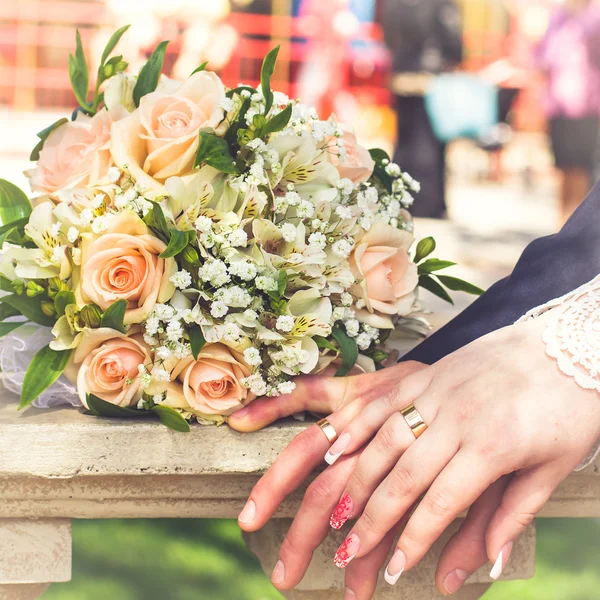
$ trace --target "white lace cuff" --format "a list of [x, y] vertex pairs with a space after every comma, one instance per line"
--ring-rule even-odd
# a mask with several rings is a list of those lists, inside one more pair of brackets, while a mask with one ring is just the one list
[[[547, 354], [556, 359], [560, 370], [566, 375], [573, 378], [580, 387], [600, 392], [600, 274], [595, 279], [564, 296], [532, 310], [522, 317], [519, 322], [537, 317], [551, 309], [556, 310], [547, 326], [543, 336]], [[600, 451], [600, 445], [597, 445], [577, 470], [589, 465], [596, 457]]]

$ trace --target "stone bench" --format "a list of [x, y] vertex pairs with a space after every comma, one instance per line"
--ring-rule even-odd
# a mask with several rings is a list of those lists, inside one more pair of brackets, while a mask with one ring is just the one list
[[[292, 438], [307, 425], [298, 422], [285, 421], [255, 434], [239, 434], [225, 427], [193, 427], [190, 434], [173, 433], [155, 422], [97, 419], [69, 409], [17, 412], [13, 401], [0, 405], [0, 600], [21, 600], [37, 598], [53, 582], [69, 581], [71, 573], [71, 520], [81, 518], [236, 518], [255, 482]], [[581, 473], [573, 475], [562, 485], [544, 511], [542, 517], [600, 517], [600, 479], [599, 462]], [[316, 553], [309, 572], [297, 589], [287, 594], [290, 599], [334, 600], [343, 598], [343, 582], [340, 571], [333, 566], [332, 557], [342, 534], [336, 533]], [[272, 522], [259, 532], [245, 536], [249, 547], [259, 558], [266, 573], [270, 573], [276, 561], [278, 549], [301, 498], [299, 493], [287, 500]], [[376, 598], [427, 600], [439, 597], [433, 586], [434, 569], [440, 549], [438, 544], [419, 567], [409, 572], [394, 589], [382, 582]], [[521, 579], [533, 576], [535, 552], [535, 530], [531, 530], [518, 542], [503, 578]], [[478, 598], [489, 585], [488, 566], [470, 579], [459, 599]]]

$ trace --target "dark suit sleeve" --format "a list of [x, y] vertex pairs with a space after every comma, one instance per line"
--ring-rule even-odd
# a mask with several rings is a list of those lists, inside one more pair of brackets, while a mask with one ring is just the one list
[[600, 184], [598, 184], [563, 228], [558, 234], [533, 241], [525, 250], [511, 275], [497, 283], [462, 313], [408, 354], [401, 360], [415, 360], [431, 364], [480, 337], [513, 323], [530, 310], [568, 293], [591, 280], [600, 273]]

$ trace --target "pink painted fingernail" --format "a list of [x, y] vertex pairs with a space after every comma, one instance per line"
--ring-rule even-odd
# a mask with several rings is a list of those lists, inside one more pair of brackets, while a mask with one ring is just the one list
[[402, 550], [398, 549], [397, 548], [385, 571], [385, 579], [388, 584], [395, 585], [404, 571], [407, 561], [406, 556]]
[[338, 530], [345, 524], [351, 515], [353, 503], [351, 497], [347, 494], [345, 494], [333, 512], [330, 518], [330, 525], [333, 529]]
[[271, 579], [272, 583], [277, 584], [283, 584], [285, 577], [285, 572], [284, 563], [279, 559], [272, 573]]
[[253, 500], [248, 500], [245, 506], [241, 512], [238, 517], [239, 522], [249, 524], [253, 522], [256, 514], [256, 506]]
[[448, 574], [443, 581], [443, 586], [448, 594], [453, 594], [459, 591], [464, 584], [466, 580], [470, 577], [471, 573], [461, 569], [457, 569], [448, 573]]
[[513, 546], [513, 542], [509, 542], [503, 547], [498, 556], [494, 564], [490, 573], [490, 577], [494, 580], [497, 580], [501, 575], [510, 557], [510, 555]]
[[341, 544], [336, 553], [334, 559], [334, 564], [339, 568], [344, 570], [358, 552], [360, 547], [360, 542], [358, 537], [356, 534], [352, 534]]
[[330, 448], [327, 452], [324, 459], [329, 465], [333, 465], [340, 457], [348, 447], [350, 443], [351, 439], [349, 433], [343, 433], [338, 439]]

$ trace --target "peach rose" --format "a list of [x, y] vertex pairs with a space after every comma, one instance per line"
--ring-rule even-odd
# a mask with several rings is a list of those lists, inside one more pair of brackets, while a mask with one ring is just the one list
[[353, 288], [353, 293], [366, 302], [366, 310], [362, 310], [357, 313], [357, 319], [379, 328], [393, 328], [392, 315], [405, 315], [411, 312], [416, 296], [415, 290], [418, 284], [418, 268], [411, 260], [408, 251], [415, 240], [409, 232], [400, 230], [384, 223], [376, 223], [358, 243], [351, 258], [351, 265], [358, 283]]
[[149, 369], [152, 363], [148, 346], [144, 343], [142, 334], [138, 333], [129, 336], [108, 328], [86, 329], [78, 347], [75, 351], [65, 372], [67, 376], [76, 386], [82, 404], [87, 407], [86, 394], [91, 393], [112, 404], [126, 407], [136, 404], [142, 395], [138, 366], [144, 363]]
[[164, 193], [163, 183], [169, 177], [186, 175], [192, 171], [194, 160], [199, 144], [199, 130], [204, 129], [216, 129], [225, 115], [221, 105], [225, 97], [225, 89], [217, 74], [204, 71], [195, 74], [181, 84], [165, 79], [160, 89], [141, 98], [139, 109], [130, 116], [116, 123], [113, 128], [111, 152], [118, 167], [127, 167], [134, 179], [158, 194]]
[[243, 359], [241, 354], [221, 343], [205, 344], [196, 361], [191, 357], [179, 361], [171, 371], [171, 383], [167, 384], [165, 404], [204, 415], [229, 415], [251, 402], [255, 398], [248, 389], [242, 386], [241, 380], [251, 374], [252, 370]]
[[[330, 153], [331, 162], [335, 165], [341, 178], [348, 178], [356, 184], [367, 181], [371, 176], [374, 170], [375, 164], [368, 150], [359, 144], [355, 135], [352, 131], [340, 126], [343, 132], [342, 140], [344, 145], [345, 154], [342, 156], [335, 152]], [[337, 138], [332, 138], [331, 143], [337, 143]]]
[[152, 235], [141, 219], [132, 212], [124, 212], [107, 218], [108, 228], [102, 234], [84, 233], [81, 237], [81, 265], [74, 270], [75, 294], [79, 305], [94, 303], [104, 310], [117, 300], [124, 299], [129, 301], [124, 320], [126, 324], [140, 323], [150, 314], [156, 303], [164, 303], [174, 295], [175, 288], [169, 279], [178, 269], [173, 258], [162, 259], [157, 256], [166, 249], [166, 244]]
[[110, 151], [110, 135], [111, 121], [108, 111], [102, 110], [91, 118], [79, 112], [75, 120], [64, 124], [52, 131], [46, 140], [35, 168], [26, 172], [33, 191], [48, 194], [55, 199], [58, 192], [68, 188], [83, 187], [96, 183], [106, 175], [112, 163]]

